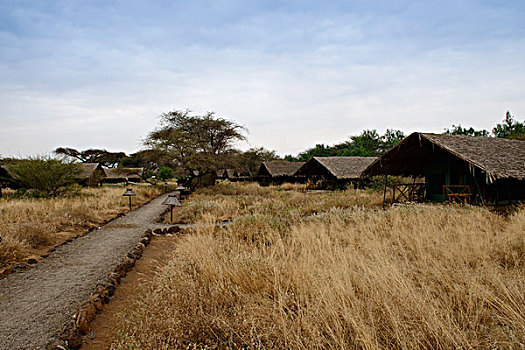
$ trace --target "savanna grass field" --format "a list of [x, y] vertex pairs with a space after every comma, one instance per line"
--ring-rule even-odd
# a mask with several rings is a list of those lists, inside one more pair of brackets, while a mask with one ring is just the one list
[[[0, 233], [2, 240], [0, 244], [0, 271], [13, 264], [25, 261], [31, 257], [38, 258], [40, 254], [45, 254], [47, 250], [71, 237], [80, 234], [90, 228], [95, 227], [118, 214], [128, 211], [128, 199], [121, 196], [126, 188], [121, 186], [104, 186], [97, 188], [82, 188], [70, 196], [53, 198], [16, 198], [14, 193], [7, 191], [0, 201], [0, 216], [1, 220]], [[133, 209], [160, 195], [160, 190], [150, 185], [135, 185], [133, 190], [138, 194], [133, 199]]]
[[[197, 191], [176, 213], [178, 222], [192, 222], [198, 224], [181, 238], [167, 265], [156, 277], [154, 286], [133, 305], [122, 313], [118, 338], [112, 345], [113, 349], [505, 349], [523, 349], [525, 345], [525, 210], [520, 210], [509, 216], [502, 216], [480, 207], [432, 205], [410, 205], [381, 210], [382, 193], [364, 190], [335, 192], [305, 193], [300, 186], [263, 187], [253, 184], [223, 182], [212, 188]], [[232, 225], [216, 228], [215, 221], [232, 220]]]

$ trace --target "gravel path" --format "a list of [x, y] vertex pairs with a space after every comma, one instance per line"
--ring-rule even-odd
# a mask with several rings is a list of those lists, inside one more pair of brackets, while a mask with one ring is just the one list
[[163, 226], [154, 222], [167, 207], [160, 204], [167, 195], [162, 195], [148, 204], [117, 219], [103, 227], [60, 247], [48, 257], [29, 270], [9, 275], [0, 282], [0, 349], [10, 350], [19, 349], [43, 349], [53, 337], [71, 318], [82, 302], [86, 301], [95, 286], [104, 280], [140, 239], [145, 230]]

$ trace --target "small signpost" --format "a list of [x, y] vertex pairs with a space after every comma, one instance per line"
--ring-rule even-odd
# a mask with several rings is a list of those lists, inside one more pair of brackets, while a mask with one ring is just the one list
[[182, 205], [175, 195], [168, 195], [168, 197], [161, 203], [164, 205], [170, 205], [170, 223], [173, 223], [173, 207], [176, 206], [182, 206]]
[[132, 210], [132, 206], [131, 199], [132, 196], [134, 196], [138, 195], [134, 192], [133, 192], [132, 188], [127, 188], [127, 189], [122, 196], [126, 196], [129, 197], [129, 209]]

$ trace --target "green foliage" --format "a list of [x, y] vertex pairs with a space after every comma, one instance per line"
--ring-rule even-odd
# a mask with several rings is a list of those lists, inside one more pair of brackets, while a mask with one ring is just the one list
[[288, 161], [307, 161], [313, 157], [344, 156], [380, 156], [391, 148], [398, 144], [405, 136], [403, 132], [399, 130], [387, 129], [384, 135], [379, 135], [376, 130], [365, 130], [359, 135], [351, 136], [349, 141], [337, 144], [333, 146], [329, 146], [322, 144], [318, 144], [314, 147], [302, 152], [295, 158], [291, 155], [287, 155], [283, 158]]
[[141, 167], [147, 170], [153, 170], [163, 166], [171, 167], [174, 166], [171, 157], [165, 152], [159, 150], [150, 149], [146, 150], [143, 150], [122, 158], [121, 162], [119, 163], [119, 167], [137, 168]]
[[243, 134], [244, 128], [234, 122], [221, 118], [215, 117], [214, 112], [209, 112], [202, 116], [196, 115], [190, 115], [190, 111], [171, 111], [160, 116], [161, 123], [160, 127], [150, 133], [144, 143], [150, 150], [168, 155], [175, 162], [175, 166], [183, 168], [191, 176], [195, 170], [202, 174], [214, 172], [224, 166], [236, 152], [233, 147], [234, 143], [246, 139]]
[[401, 130], [387, 129], [385, 133], [381, 138], [381, 145], [380, 149], [382, 154], [394, 147], [402, 141], [406, 136]]
[[155, 174], [152, 170], [151, 170], [147, 170], [145, 171], [146, 177], [147, 179], [151, 178], [156, 175]]
[[306, 161], [312, 158], [313, 157], [319, 157], [334, 156], [338, 155], [338, 151], [335, 147], [337, 146], [331, 147], [327, 146], [323, 144], [317, 144], [315, 147], [308, 149], [297, 156], [298, 161]]
[[257, 174], [259, 167], [263, 162], [275, 160], [279, 158], [275, 152], [267, 150], [262, 147], [257, 148], [252, 148], [244, 152], [240, 153], [236, 158], [236, 163], [233, 167], [237, 169], [240, 174], [244, 175], [254, 176]]
[[453, 135], [463, 135], [470, 136], [487, 137], [490, 135], [488, 131], [484, 129], [482, 130], [476, 130], [472, 127], [468, 128], [468, 129], [461, 126], [460, 124], [456, 125], [453, 124], [451, 129], [446, 128], [444, 134]]
[[75, 184], [82, 171], [79, 165], [71, 162], [66, 162], [48, 157], [38, 157], [30, 159], [22, 159], [11, 162], [8, 166], [13, 178], [13, 187], [18, 189], [22, 192], [27, 195], [38, 197], [52, 197], [62, 195], [70, 190], [73, 184]]
[[514, 120], [514, 118], [508, 110], [506, 116], [502, 123], [497, 124], [492, 131], [494, 136], [502, 138], [510, 138], [525, 139], [525, 124], [518, 121]]
[[[525, 122], [520, 122], [514, 119], [514, 118], [508, 110], [505, 117], [502, 123], [498, 123], [492, 130], [492, 134], [496, 137], [501, 138], [509, 138], [520, 139], [525, 140]], [[464, 128], [460, 124], [456, 125], [452, 125], [451, 129], [446, 128], [444, 134], [454, 135], [458, 135], [477, 136], [486, 137], [490, 136], [489, 131], [485, 130], [476, 130], [472, 127], [468, 128]]]
[[157, 173], [157, 177], [162, 181], [165, 181], [174, 177], [172, 168], [166, 167], [160, 167]]

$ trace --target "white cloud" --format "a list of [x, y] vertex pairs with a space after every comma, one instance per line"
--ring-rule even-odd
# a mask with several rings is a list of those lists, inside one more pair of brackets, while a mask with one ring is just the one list
[[[442, 38], [438, 44], [422, 43], [424, 35], [402, 36], [387, 35], [388, 29], [400, 34], [408, 27], [403, 18], [388, 16], [377, 18], [347, 14], [329, 17], [306, 14], [261, 13], [247, 19], [218, 25], [201, 26], [183, 33], [196, 35], [194, 43], [188, 38], [165, 43], [170, 33], [157, 23], [138, 29], [123, 14], [119, 18], [124, 24], [113, 24], [115, 35], [100, 28], [76, 27], [66, 20], [58, 21], [54, 30], [62, 33], [54, 40], [52, 30], [45, 37], [16, 35], [0, 31], [0, 42], [5, 48], [0, 57], [0, 132], [0, 153], [17, 155], [49, 152], [60, 145], [81, 148], [96, 147], [133, 152], [140, 146], [140, 140], [157, 124], [157, 115], [168, 110], [189, 108], [195, 112], [216, 111], [218, 115], [230, 118], [250, 128], [249, 143], [277, 150], [281, 154], [298, 152], [317, 143], [333, 143], [342, 141], [364, 129], [378, 129], [381, 133], [387, 128], [439, 132], [453, 124], [489, 128], [502, 119], [507, 108], [520, 117], [525, 115], [525, 104], [522, 93], [525, 89], [525, 65], [522, 61], [525, 45], [523, 40], [484, 39], [465, 44], [451, 43]], [[53, 19], [44, 17], [43, 24]]]

